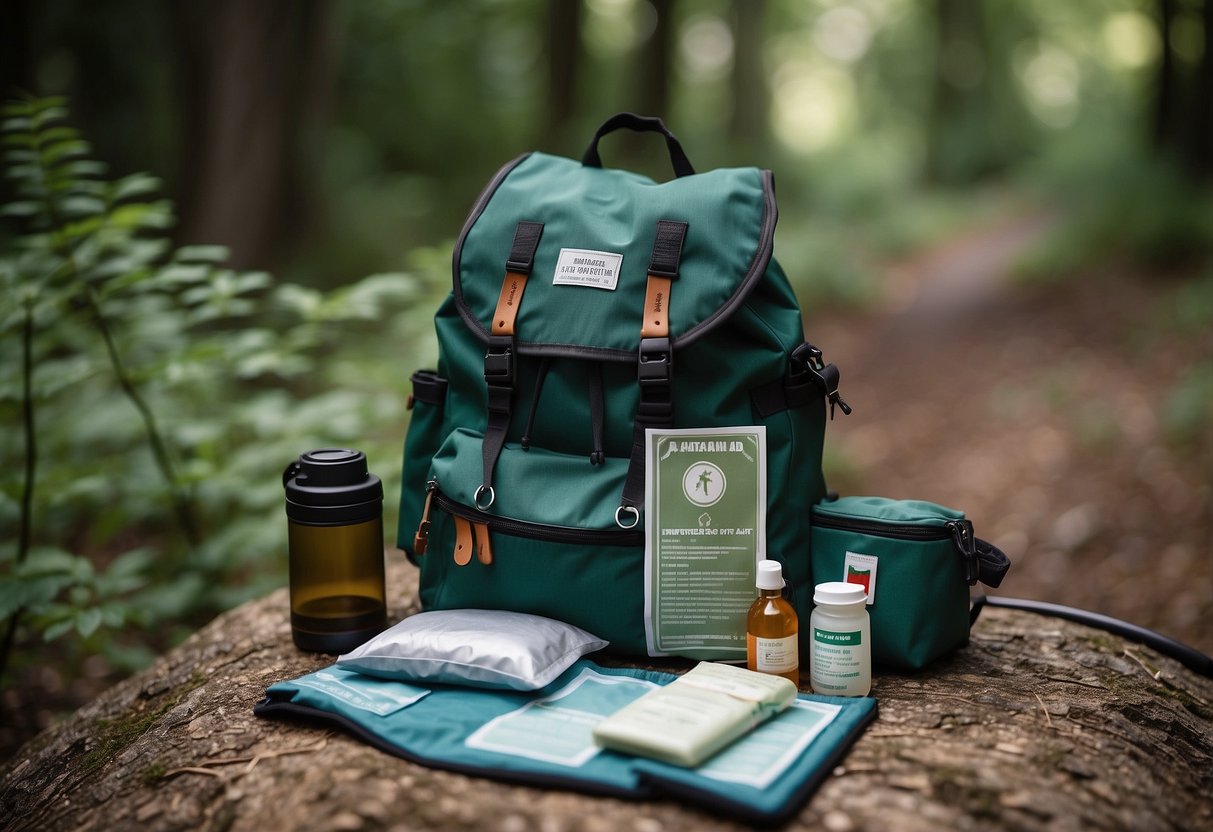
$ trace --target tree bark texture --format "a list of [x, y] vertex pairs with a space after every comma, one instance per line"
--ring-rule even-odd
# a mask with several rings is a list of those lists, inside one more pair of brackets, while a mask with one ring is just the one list
[[[297, 652], [291, 642], [285, 589], [220, 616], [146, 671], [119, 684], [64, 722], [34, 739], [0, 770], [0, 823], [7, 829], [155, 829], [174, 830], [355, 829], [618, 830], [735, 829], [731, 822], [674, 802], [631, 802], [516, 786], [429, 769], [401, 760], [325, 727], [253, 717], [252, 708], [269, 684], [320, 668], [333, 658]], [[877, 674], [873, 694], [879, 698], [880, 715], [788, 828], [844, 830], [993, 829], [1153, 830], [1213, 828], [1213, 682], [1144, 647], [1080, 625], [1022, 612], [988, 608], [978, 621], [969, 646], [918, 675]], [[388, 574], [395, 618], [416, 610], [416, 572], [393, 553]]]
[[182, 81], [183, 117], [182, 204], [182, 243], [215, 242], [229, 246], [233, 268], [273, 268], [285, 242], [304, 232], [312, 211], [304, 174], [318, 159], [316, 124], [322, 124], [332, 96], [339, 50], [339, 29], [335, 3], [320, 1], [263, 0], [256, 4], [233, 0], [184, 2], [174, 6]]

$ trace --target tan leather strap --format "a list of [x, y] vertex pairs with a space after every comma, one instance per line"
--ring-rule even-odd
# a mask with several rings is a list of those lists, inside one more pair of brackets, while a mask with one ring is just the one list
[[459, 566], [465, 566], [470, 563], [473, 555], [474, 543], [472, 525], [466, 518], [456, 515], [454, 519], [456, 531], [456, 540], [454, 552], [454, 562]]
[[487, 565], [492, 564], [493, 560], [492, 548], [489, 531], [487, 524], [481, 523], [472, 523], [477, 553], [477, 557], [480, 563]]
[[515, 334], [515, 323], [518, 311], [527, 281], [527, 275], [519, 272], [507, 271], [505, 276], [492, 322], [491, 333], [496, 336], [511, 336]]
[[648, 277], [644, 310], [645, 310], [641, 331], [641, 338], [667, 337], [669, 332], [669, 302], [672, 279], [650, 273]]

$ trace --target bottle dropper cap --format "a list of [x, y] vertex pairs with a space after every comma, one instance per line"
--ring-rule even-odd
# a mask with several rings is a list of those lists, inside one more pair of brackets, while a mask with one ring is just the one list
[[756, 581], [756, 588], [764, 590], [782, 590], [784, 586], [782, 575], [782, 567], [779, 562], [772, 560], [763, 560], [758, 563]]

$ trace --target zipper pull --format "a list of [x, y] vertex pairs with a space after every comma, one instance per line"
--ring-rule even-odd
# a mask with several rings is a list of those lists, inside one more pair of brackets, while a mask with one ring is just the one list
[[430, 480], [426, 486], [426, 495], [421, 519], [413, 541], [413, 547], [414, 555], [423, 555], [428, 547], [428, 532], [431, 524], [429, 518], [434, 493], [437, 488], [437, 480]]
[[456, 542], [453, 556], [455, 564], [462, 567], [470, 564], [475, 546], [471, 522], [459, 515], [453, 515], [456, 529]]
[[962, 558], [966, 583], [971, 587], [977, 583], [980, 573], [979, 563], [972, 523], [967, 519], [948, 521], [947, 526], [952, 533], [954, 542]]
[[487, 565], [491, 565], [493, 561], [493, 556], [492, 549], [488, 527], [486, 523], [473, 523], [472, 526], [474, 535], [477, 558], [481, 564]]
[[833, 420], [835, 413], [835, 406], [839, 407], [843, 411], [844, 415], [851, 415], [852, 409], [845, 400], [844, 401], [836, 389], [829, 395], [830, 409], [830, 419]]

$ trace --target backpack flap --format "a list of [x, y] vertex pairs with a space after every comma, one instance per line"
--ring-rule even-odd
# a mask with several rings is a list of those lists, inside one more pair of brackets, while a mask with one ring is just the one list
[[777, 215], [771, 173], [753, 168], [721, 169], [660, 184], [635, 173], [586, 166], [569, 159], [534, 152], [510, 164], [496, 177], [474, 207], [454, 250], [454, 301], [462, 320], [487, 345], [503, 285], [503, 267], [521, 222], [542, 223], [543, 230], [524, 295], [516, 309], [514, 345], [517, 353], [637, 361], [648, 273], [660, 221], [686, 223], [677, 280], [668, 297], [669, 334], [674, 349], [690, 344], [740, 305], [763, 274], [770, 259]]

